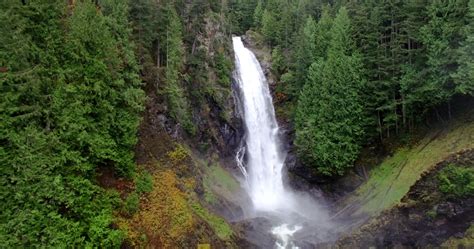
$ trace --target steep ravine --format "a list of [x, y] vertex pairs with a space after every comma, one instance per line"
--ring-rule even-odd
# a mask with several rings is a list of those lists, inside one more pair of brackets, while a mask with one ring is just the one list
[[[223, 58], [232, 63], [232, 52], [229, 48], [230, 41], [220, 16], [209, 12], [190, 22], [186, 28], [196, 33], [193, 37], [192, 46], [187, 47], [185, 73], [194, 77], [205, 72], [201, 79], [188, 82], [189, 78], [183, 77], [183, 85], [190, 88], [188, 97], [191, 103], [191, 110], [196, 128], [195, 134], [188, 134], [170, 115], [166, 97], [163, 93], [164, 78], [160, 69], [151, 64], [144, 68], [142, 77], [145, 83], [144, 89], [147, 97], [138, 135], [139, 139], [135, 149], [137, 168], [140, 176], [144, 172], [151, 175], [152, 191], [141, 193], [137, 199], [133, 198], [139, 186], [126, 179], [117, 179], [109, 174], [103, 174], [100, 180], [105, 188], [114, 188], [119, 190], [124, 200], [129, 201], [132, 208], [136, 199], [138, 207], [132, 212], [117, 212], [115, 225], [126, 233], [125, 248], [195, 248], [199, 245], [208, 246], [212, 248], [238, 248], [247, 245], [238, 227], [231, 222], [242, 218], [248, 198], [237, 179], [237, 168], [234, 161], [236, 149], [242, 136], [242, 126], [240, 118], [236, 113], [230, 80], [226, 83], [224, 75], [219, 75], [216, 62]], [[197, 58], [203, 59], [198, 70], [191, 62]], [[197, 32], [191, 24], [201, 27], [206, 32]], [[196, 87], [209, 90], [200, 92], [192, 91]]]
[[[415, 142], [405, 145], [400, 145], [392, 153], [382, 152], [376, 148], [367, 148], [362, 158], [353, 172], [349, 172], [349, 176], [339, 179], [326, 179], [318, 177], [311, 169], [299, 163], [293, 149], [292, 140], [293, 132], [291, 120], [285, 113], [286, 106], [278, 101], [275, 91], [278, 83], [271, 71], [271, 50], [259, 41], [259, 34], [249, 31], [243, 38], [244, 42], [257, 56], [268, 79], [273, 96], [278, 122], [284, 132], [286, 149], [288, 150], [286, 165], [288, 184], [294, 188], [309, 192], [314, 196], [325, 197], [333, 201], [328, 207], [333, 211], [333, 219], [340, 222], [343, 238], [336, 243], [339, 248], [363, 248], [373, 246], [380, 248], [401, 246], [405, 248], [424, 246], [440, 246], [448, 240], [452, 241], [461, 240], [465, 243], [472, 243], [468, 229], [473, 219], [470, 215], [472, 205], [467, 201], [462, 201], [453, 207], [462, 210], [455, 219], [466, 219], [457, 226], [450, 225], [451, 220], [432, 219], [430, 222], [423, 219], [414, 219], [415, 213], [426, 212], [431, 213], [431, 209], [438, 204], [452, 206], [443, 202], [442, 198], [432, 202], [432, 207], [420, 206], [419, 202], [412, 205], [412, 215], [407, 219], [386, 215], [399, 212], [399, 207], [412, 197], [412, 192], [417, 190], [424, 184], [433, 182], [440, 168], [451, 162], [463, 162], [472, 160], [472, 152], [465, 152], [474, 149], [474, 113], [463, 105], [473, 104], [465, 103], [459, 107], [458, 111], [452, 120], [424, 128], [415, 137]], [[404, 233], [410, 234], [414, 230], [418, 231], [416, 235], [423, 236], [418, 245], [414, 236], [403, 236]], [[383, 231], [376, 233], [382, 220], [386, 226]], [[387, 219], [404, 221], [404, 225], [395, 222], [387, 223]], [[435, 186], [430, 189], [418, 190], [427, 192], [434, 191]], [[361, 224], [366, 229], [358, 228]]]
[[[140, 209], [131, 216], [119, 214], [116, 225], [128, 233], [125, 246], [135, 247], [176, 248], [191, 248], [201, 244], [213, 248], [271, 248], [275, 243], [275, 238], [269, 232], [273, 225], [271, 219], [263, 217], [247, 218], [251, 201], [242, 187], [242, 176], [235, 162], [235, 154], [244, 133], [241, 116], [235, 104], [238, 99], [230, 94], [218, 95], [226, 97], [217, 103], [212, 98], [206, 99], [206, 108], [195, 110], [199, 123], [199, 138], [205, 138], [206, 142], [201, 143], [183, 133], [175, 123], [168, 117], [161, 98], [154, 84], [146, 84], [148, 98], [139, 134], [140, 138], [136, 150], [138, 169], [150, 172], [153, 178], [153, 191], [140, 197]], [[284, 178], [291, 188], [307, 193], [320, 200], [329, 199], [323, 206], [332, 213], [332, 218], [341, 225], [338, 231], [344, 233], [335, 246], [343, 248], [402, 246], [409, 248], [417, 246], [413, 241], [413, 237], [402, 235], [413, 233], [423, 237], [419, 245], [432, 245], [436, 246], [470, 236], [467, 230], [472, 219], [469, 200], [447, 201], [441, 198], [432, 201], [429, 207], [421, 205], [414, 193], [432, 191], [437, 172], [449, 162], [461, 162], [464, 166], [473, 152], [458, 153], [473, 147], [474, 131], [472, 113], [462, 116], [428, 134], [416, 144], [393, 153], [367, 174], [367, 180], [360, 178], [355, 182], [342, 183], [320, 178], [309, 168], [299, 163], [293, 151], [292, 139], [293, 131], [290, 120], [277, 98], [273, 96], [277, 119], [282, 131], [284, 147], [288, 151]], [[252, 33], [243, 39], [246, 44], [257, 56], [267, 77], [272, 95], [278, 83], [271, 71], [271, 58], [269, 49], [252, 41]], [[446, 213], [441, 209], [439, 217], [423, 216], [436, 205], [447, 206]], [[298, 245], [302, 248], [326, 248], [334, 242], [315, 245], [302, 240]], [[118, 188], [122, 186], [125, 197], [134, 187], [118, 181], [110, 184]], [[452, 226], [453, 218], [457, 222], [461, 216], [466, 219], [458, 226]], [[235, 81], [227, 88], [237, 95]], [[344, 185], [356, 188], [353, 192], [347, 192]], [[426, 182], [432, 188], [422, 189]], [[447, 214], [454, 209], [457, 214]], [[411, 206], [405, 206], [408, 199]]]
[[[146, 171], [150, 173], [153, 179], [153, 191], [141, 196], [139, 210], [132, 215], [120, 215], [117, 220], [116, 225], [127, 233], [127, 239], [124, 246], [134, 248], [140, 247], [163, 248], [193, 248], [200, 244], [210, 245], [214, 248], [239, 248], [241, 236], [228, 221], [239, 218], [244, 211], [239, 205], [246, 202], [246, 195], [242, 190], [239, 183], [227, 169], [228, 162], [224, 153], [214, 149], [203, 154], [187, 139], [174, 136], [175, 129], [161, 108], [159, 98], [154, 88], [150, 87], [147, 92], [148, 98], [143, 120], [140, 127], [139, 142], [136, 148], [137, 162], [139, 171]], [[125, 183], [124, 195], [127, 196], [136, 186]], [[121, 182], [111, 182], [111, 185], [120, 188]], [[218, 130], [224, 127], [213, 127]]]

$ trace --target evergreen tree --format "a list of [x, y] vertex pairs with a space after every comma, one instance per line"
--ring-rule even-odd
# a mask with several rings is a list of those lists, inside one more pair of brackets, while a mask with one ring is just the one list
[[467, 8], [467, 0], [451, 2], [435, 0], [428, 7], [429, 22], [422, 28], [422, 42], [426, 45], [427, 53], [428, 76], [425, 83], [421, 89], [421, 93], [419, 97], [423, 102], [426, 107], [432, 107], [448, 101], [454, 93], [453, 81], [451, 77], [457, 68], [456, 54], [455, 52], [459, 45], [462, 38], [461, 32]]
[[321, 58], [325, 58], [330, 40], [330, 31], [332, 23], [332, 19], [330, 15], [329, 7], [325, 6], [323, 9], [320, 20], [317, 24], [311, 16], [307, 17], [306, 23], [302, 28], [298, 37], [296, 47], [294, 68], [296, 77], [291, 92], [296, 95], [305, 83], [309, 67], [313, 62]]
[[282, 49], [278, 46], [272, 50], [272, 71], [278, 78], [286, 69], [287, 62], [286, 62], [284, 57], [282, 53]]
[[258, 30], [261, 26], [264, 10], [264, 4], [262, 0], [259, 0], [255, 9], [253, 17], [254, 21], [254, 28], [255, 26]]
[[180, 123], [187, 132], [191, 134], [195, 134], [195, 128], [192, 122], [190, 114], [190, 109], [183, 89], [181, 85], [180, 77], [183, 66], [183, 58], [184, 54], [182, 40], [182, 29], [179, 17], [176, 12], [175, 8], [170, 4], [168, 4], [165, 10], [167, 18], [166, 29], [166, 38], [165, 42], [166, 50], [166, 57], [165, 80], [166, 80], [165, 93], [166, 93], [171, 115], [175, 120], [176, 122]]
[[277, 44], [278, 40], [280, 39], [279, 34], [279, 29], [278, 25], [277, 20], [272, 12], [266, 9], [264, 10], [262, 17], [262, 25], [261, 32], [265, 40], [268, 44], [272, 46]]
[[302, 28], [298, 37], [296, 46], [294, 67], [296, 78], [290, 91], [291, 95], [297, 96], [298, 93], [304, 85], [306, 79], [307, 71], [309, 67], [317, 58], [316, 47], [317, 25], [313, 18], [310, 16], [308, 16], [305, 24]]
[[100, 10], [90, 1], [76, 2], [72, 13], [64, 1], [26, 1], [25, 3], [14, 1], [2, 2], [0, 19], [8, 25], [0, 30], [2, 42], [0, 56], [0, 66], [7, 69], [1, 77], [0, 115], [2, 119], [0, 127], [0, 139], [2, 143], [0, 164], [9, 166], [0, 169], [2, 175], [0, 188], [1, 208], [0, 236], [4, 246], [9, 247], [118, 247], [123, 239], [123, 233], [111, 227], [113, 210], [117, 204], [117, 199], [95, 184], [95, 173], [98, 167], [109, 167], [125, 175], [130, 175], [134, 171], [133, 148], [136, 141], [136, 132], [139, 119], [138, 114], [142, 109], [143, 96], [138, 78], [138, 71], [129, 37], [127, 0], [102, 1]]
[[154, 54], [156, 64], [159, 64], [160, 58], [159, 59], [160, 45], [158, 41], [159, 22], [159, 17], [156, 15], [160, 12], [155, 0], [138, 0], [136, 1], [130, 1], [130, 19], [132, 23], [134, 40], [137, 42], [137, 53], [139, 57], [139, 61], [143, 64], [148, 60], [152, 61], [152, 58], [145, 58]]
[[354, 52], [349, 16], [345, 8], [341, 8], [338, 13], [331, 29], [332, 37], [326, 60], [320, 59], [312, 65], [309, 71], [308, 81], [302, 91], [298, 104], [295, 123], [296, 127], [296, 143], [299, 154], [307, 164], [314, 165], [320, 174], [329, 175], [342, 175], [346, 168], [350, 167], [358, 155], [360, 148], [360, 139], [363, 134], [363, 128], [362, 108], [359, 91], [363, 84], [361, 77], [362, 66], [358, 54]]
[[467, 16], [467, 23], [462, 31], [463, 39], [460, 46], [457, 51], [457, 62], [459, 65], [457, 72], [455, 72], [453, 76], [456, 87], [455, 91], [464, 94], [468, 94], [472, 96], [474, 95], [474, 0], [469, 0], [469, 10]]
[[229, 11], [228, 9], [229, 20], [231, 24], [233, 33], [242, 34], [251, 28], [255, 23], [254, 19], [254, 15], [258, 2], [254, 0], [230, 0], [229, 3]]
[[333, 21], [330, 13], [331, 9], [328, 5], [324, 5], [322, 9], [321, 16], [318, 22], [316, 31], [315, 40], [315, 44], [313, 53], [315, 58], [320, 57], [325, 57], [328, 49], [330, 45], [331, 38], [332, 32], [331, 34], [332, 23]]

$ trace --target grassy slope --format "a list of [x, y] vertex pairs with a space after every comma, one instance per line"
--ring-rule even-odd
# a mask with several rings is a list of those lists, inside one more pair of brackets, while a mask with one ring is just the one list
[[349, 205], [345, 207], [345, 212], [357, 215], [367, 214], [374, 215], [398, 203], [401, 199], [408, 191], [410, 187], [418, 180], [421, 174], [449, 155], [464, 149], [474, 148], [474, 115], [470, 114], [450, 123], [447, 127], [430, 133], [418, 143], [410, 148], [402, 148], [395, 152], [392, 156], [385, 159], [382, 164], [371, 171], [368, 181], [363, 184], [352, 194], [343, 201]]
[[119, 228], [126, 232], [128, 239], [128, 245], [134, 247], [179, 248], [188, 248], [195, 247], [200, 244], [209, 245], [216, 247], [235, 248], [234, 240], [234, 232], [231, 226], [221, 217], [212, 212], [208, 207], [209, 201], [197, 195], [197, 190], [203, 186], [205, 191], [205, 197], [210, 196], [217, 202], [223, 197], [216, 192], [217, 188], [227, 191], [232, 192], [240, 187], [234, 178], [214, 159], [202, 160], [188, 148], [178, 143], [168, 143], [168, 151], [155, 160], [139, 167], [145, 168], [153, 174], [153, 190], [149, 193], [141, 196], [139, 210], [131, 216], [119, 215], [116, 222]]

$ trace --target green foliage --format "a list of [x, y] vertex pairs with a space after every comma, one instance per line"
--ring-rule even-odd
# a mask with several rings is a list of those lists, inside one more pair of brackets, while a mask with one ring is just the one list
[[229, 21], [231, 25], [231, 32], [235, 34], [242, 34], [246, 31], [250, 29], [254, 23], [254, 13], [258, 4], [258, 2], [254, 0], [229, 0], [228, 15]]
[[152, 191], [153, 189], [153, 178], [151, 174], [146, 171], [143, 171], [139, 173], [135, 181], [135, 188], [138, 193], [148, 193]]
[[[305, 25], [301, 29], [299, 35], [300, 38], [297, 40], [295, 52], [295, 62], [293, 67], [295, 72], [294, 77], [295, 75], [294, 89], [292, 95], [297, 96], [306, 81], [306, 78], [308, 74], [308, 70], [312, 63], [317, 59], [316, 54], [316, 46], [319, 44], [316, 44], [317, 30], [317, 24], [313, 18], [309, 16], [306, 21]], [[320, 57], [325, 57], [326, 51], [323, 51], [323, 54], [320, 54]]]
[[456, 65], [455, 51], [459, 45], [459, 41], [461, 38], [461, 29], [463, 26], [464, 19], [459, 17], [464, 17], [466, 14], [467, 1], [458, 1], [455, 3], [450, 3], [442, 1], [433, 1], [428, 7], [428, 12], [429, 20], [427, 24], [422, 27], [422, 40], [426, 47], [427, 53], [428, 78], [422, 88], [424, 94], [420, 96], [427, 105], [435, 105], [448, 100], [453, 94], [454, 90], [452, 86], [452, 80], [451, 76], [455, 71], [456, 67], [450, 65]]
[[332, 38], [326, 61], [321, 59], [313, 64], [309, 70], [308, 82], [303, 88], [299, 99], [295, 121], [296, 131], [296, 143], [299, 155], [307, 163], [315, 166], [320, 173], [326, 175], [342, 175], [346, 168], [350, 167], [358, 155], [360, 147], [360, 139], [363, 134], [363, 116], [359, 90], [363, 83], [361, 76], [361, 64], [357, 53], [352, 52], [352, 42], [350, 36], [350, 23], [346, 9], [340, 8], [331, 30]]
[[256, 6], [253, 17], [254, 21], [254, 26], [259, 28], [261, 25], [262, 20], [263, 16], [264, 8], [264, 4], [263, 0], [258, 0], [257, 6]]
[[[353, 59], [358, 66], [354, 71], [363, 80], [359, 81], [358, 87], [365, 90], [358, 93], [358, 112], [363, 120], [357, 121], [366, 135], [361, 142], [369, 143], [413, 130], [417, 124], [436, 113], [439, 120], [451, 117], [450, 101], [455, 94], [473, 95], [472, 75], [473, 69], [472, 13], [474, 4], [472, 0], [450, 1], [430, 1], [422, 0], [400, 1], [333, 1], [326, 5], [324, 1], [298, 1], [269, 0], [258, 1], [253, 14], [254, 30], [261, 33], [267, 45], [273, 48], [272, 56], [276, 65], [272, 66], [278, 82], [277, 87], [278, 101], [283, 105], [294, 105], [298, 103], [307, 102], [319, 95], [306, 92], [318, 91], [322, 80], [316, 79], [323, 75], [330, 48], [335, 43], [345, 44], [349, 40], [352, 44], [338, 48], [355, 52]], [[346, 35], [333, 38], [333, 13], [346, 8], [353, 28]], [[307, 110], [297, 118], [296, 123], [315, 114]], [[297, 124], [295, 132], [308, 138], [307, 130]], [[315, 140], [300, 141], [310, 147]], [[280, 58], [285, 58], [285, 65], [281, 65]], [[314, 125], [307, 119], [307, 127]], [[330, 119], [322, 122], [334, 122]]]
[[183, 48], [181, 23], [178, 15], [173, 5], [168, 3], [165, 8], [166, 22], [166, 37], [165, 41], [166, 47], [166, 62], [165, 75], [166, 85], [164, 90], [167, 97], [170, 113], [174, 120], [182, 125], [185, 131], [192, 135], [196, 133], [196, 128], [191, 119], [190, 108], [180, 81], [181, 73], [183, 66], [183, 60], [184, 52]]
[[321, 13], [321, 17], [317, 23], [312, 16], [308, 16], [304, 25], [301, 26], [299, 31], [298, 38], [295, 42], [296, 47], [294, 53], [294, 65], [291, 66], [295, 72], [295, 80], [293, 84], [294, 85], [292, 94], [296, 97], [306, 81], [308, 74], [308, 70], [312, 63], [321, 58], [326, 58], [328, 45], [331, 39], [330, 35], [330, 31], [332, 24], [332, 18], [329, 12], [329, 8], [325, 7]]
[[474, 95], [474, 1], [470, 0], [468, 5], [469, 9], [467, 16], [467, 23], [461, 31], [461, 33], [464, 39], [461, 43], [461, 46], [457, 50], [457, 62], [459, 66], [458, 70], [452, 76], [456, 85], [456, 92], [463, 94], [468, 94], [472, 96]]
[[218, 53], [215, 57], [215, 66], [219, 85], [220, 84], [224, 87], [230, 87], [231, 79], [232, 66], [233, 66], [231, 61], [230, 60], [224, 53], [220, 52], [218, 52]]
[[100, 8], [89, 1], [76, 1], [73, 12], [64, 1], [45, 1], [4, 1], [0, 3], [0, 18], [4, 24], [0, 30], [0, 66], [7, 69], [0, 77], [0, 116], [2, 120], [0, 127], [0, 164], [9, 166], [0, 168], [1, 180], [0, 195], [2, 200], [1, 209], [6, 211], [0, 215], [2, 246], [13, 248], [30, 247], [119, 247], [123, 239], [123, 233], [112, 228], [112, 218], [117, 199], [95, 184], [95, 172], [98, 167], [110, 167], [127, 177], [134, 172], [133, 148], [136, 142], [136, 134], [140, 113], [143, 109], [143, 96], [129, 31], [128, 20], [128, 2], [124, 0], [101, 1]]
[[159, 34], [160, 28], [163, 29], [159, 25], [159, 7], [156, 3], [156, 1], [150, 0], [137, 0], [133, 1], [130, 1], [130, 11], [129, 9], [130, 20], [132, 23], [134, 40], [135, 40], [137, 47], [137, 53], [139, 57], [139, 61], [145, 64], [147, 59], [152, 60], [152, 58], [148, 58], [146, 57], [153, 53], [152, 51], [155, 49], [154, 44], [158, 43], [159, 38]]
[[[130, 176], [134, 169], [133, 156], [130, 152], [136, 142], [136, 132], [139, 122], [138, 114], [142, 109], [143, 93], [140, 89], [140, 82], [137, 74], [138, 68], [134, 59], [130, 44], [126, 44], [124, 37], [128, 37], [128, 26], [120, 26], [96, 11], [94, 4], [78, 3], [74, 12], [69, 21], [69, 31], [65, 46], [66, 52], [63, 56], [68, 59], [64, 64], [67, 73], [64, 80], [69, 84], [60, 84], [54, 94], [53, 112], [57, 112], [57, 128], [70, 146], [81, 153], [83, 157], [88, 158], [88, 163], [97, 164], [108, 162], [114, 162], [116, 168], [121, 174]], [[119, 6], [126, 9], [126, 5], [120, 5], [116, 2], [115, 11], [120, 11]], [[96, 25], [90, 26], [89, 21], [93, 21]], [[104, 10], [111, 6], [104, 5]]]
[[434, 219], [435, 218], [437, 214], [435, 210], [430, 210], [426, 212], [426, 217], [427, 215], [430, 219]]
[[474, 170], [472, 167], [468, 168], [461, 167], [456, 165], [450, 164], [441, 170], [438, 176], [439, 184], [439, 189], [444, 193], [450, 196], [461, 197], [466, 197], [474, 195]]
[[230, 238], [233, 234], [233, 230], [225, 220], [211, 213], [206, 209], [202, 207], [199, 203], [195, 202], [197, 203], [191, 203], [191, 207], [197, 215], [206, 221], [211, 227], [220, 239], [225, 240], [229, 240]]
[[255, 2], [247, 0], [239, 2], [244, 6], [234, 5], [233, 1], [225, 2], [214, 0], [190, 1], [166, 1], [141, 0], [137, 1], [130, 1], [130, 18], [133, 25], [133, 36], [137, 45], [136, 51], [143, 66], [141, 72], [148, 87], [156, 89], [159, 97], [157, 100], [166, 102], [157, 105], [165, 105], [166, 114], [192, 138], [197, 132], [208, 133], [209, 129], [202, 129], [207, 123], [197, 122], [197, 115], [207, 115], [209, 105], [217, 105], [222, 109], [228, 109], [224, 105], [230, 93], [232, 62], [230, 54], [230, 33], [235, 23], [229, 23], [229, 19], [240, 21], [239, 16], [244, 14], [253, 13]]
[[278, 35], [278, 29], [277, 25], [278, 25], [276, 18], [275, 19], [274, 14], [267, 10], [266, 9], [263, 13], [262, 18], [262, 25], [261, 32], [266, 42], [267, 42], [271, 45], [275, 45], [276, 43], [280, 38]]
[[123, 204], [123, 208], [126, 213], [130, 215], [132, 215], [138, 211], [139, 210], [140, 198], [139, 194], [137, 192], [133, 192], [128, 195]]
[[279, 47], [275, 47], [272, 51], [272, 63], [271, 68], [274, 74], [278, 76], [276, 77], [280, 76], [281, 73], [285, 71], [286, 67], [286, 62], [280, 47], [278, 46]]

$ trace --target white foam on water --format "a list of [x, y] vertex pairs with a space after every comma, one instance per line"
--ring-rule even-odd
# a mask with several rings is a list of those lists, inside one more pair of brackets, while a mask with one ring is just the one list
[[297, 225], [292, 227], [294, 228], [292, 229], [290, 228], [288, 224], [283, 224], [281, 225], [273, 228], [271, 233], [277, 236], [278, 240], [276, 243], [277, 248], [282, 249], [284, 249], [290, 247], [293, 249], [299, 249], [299, 247], [295, 246], [290, 240], [294, 233], [301, 229], [303, 227]]

